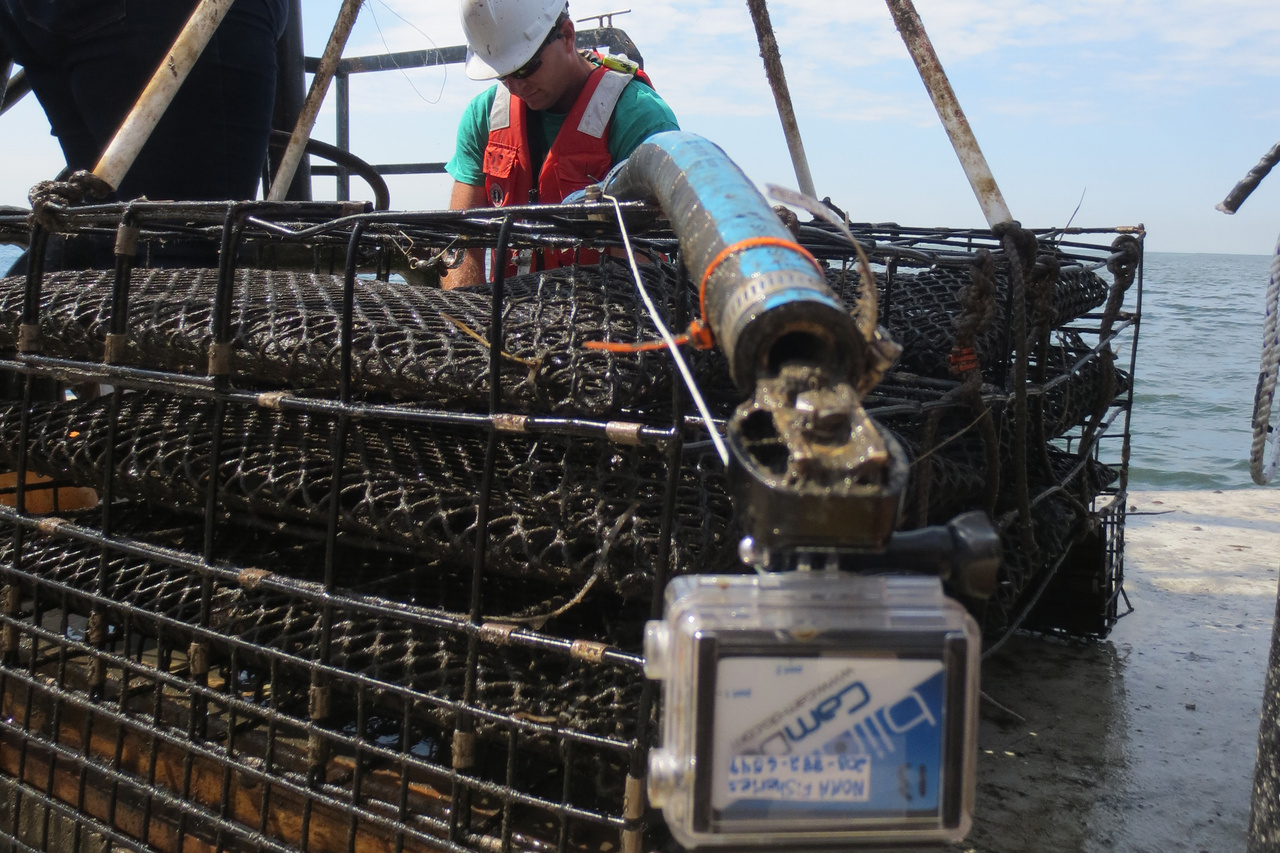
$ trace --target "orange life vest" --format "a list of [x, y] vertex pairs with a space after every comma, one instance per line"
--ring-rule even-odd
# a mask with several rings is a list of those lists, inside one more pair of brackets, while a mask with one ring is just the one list
[[[649, 83], [643, 70], [634, 75], [609, 69], [602, 65], [592, 72], [548, 151], [534, 187], [532, 153], [528, 138], [528, 106], [520, 99], [512, 96], [505, 86], [498, 85], [490, 115], [488, 140], [483, 159], [486, 195], [493, 206], [521, 205], [541, 202], [558, 203], [571, 193], [603, 179], [613, 164], [608, 147], [608, 129], [615, 106], [624, 89], [634, 76]], [[574, 262], [575, 249], [537, 251], [531, 262], [531, 268], [537, 270], [569, 265]], [[594, 264], [600, 257], [595, 250], [580, 250], [577, 261]], [[519, 272], [514, 264], [508, 264], [508, 274]]]

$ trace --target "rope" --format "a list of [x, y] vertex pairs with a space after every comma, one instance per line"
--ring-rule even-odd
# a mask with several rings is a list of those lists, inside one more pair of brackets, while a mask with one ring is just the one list
[[[1099, 328], [1099, 340], [1105, 341], [1110, 337], [1112, 328], [1119, 316], [1127, 292], [1135, 280], [1142, 255], [1142, 244], [1135, 236], [1125, 234], [1115, 238], [1111, 247], [1116, 253], [1107, 261], [1107, 270], [1113, 275], [1114, 281], [1107, 298]], [[1108, 401], [1117, 393], [1114, 370], [1115, 352], [1111, 347], [1104, 347], [1100, 353], [1103, 382], [1098, 388], [1097, 407], [1082, 431], [1078, 454], [1082, 458], [1091, 451], [1108, 407]]]
[[1014, 348], [1014, 374], [1013, 379], [1014, 401], [1012, 469], [1018, 508], [1018, 530], [1023, 553], [1034, 557], [1037, 551], [1030, 508], [1027, 462], [1027, 425], [1028, 419], [1027, 382], [1028, 358], [1026, 289], [1024, 269], [1033, 269], [1037, 246], [1036, 237], [1012, 220], [993, 227], [992, 232], [1000, 237], [1007, 257], [1011, 295], [1012, 333]]
[[78, 170], [63, 180], [40, 181], [30, 190], [29, 198], [32, 208], [32, 217], [47, 230], [56, 231], [59, 227], [59, 215], [71, 206], [83, 202], [87, 196], [99, 199], [107, 198], [113, 187], [93, 173], [86, 170]]
[[1280, 431], [1276, 431], [1273, 438], [1273, 449], [1270, 462], [1265, 462], [1265, 446], [1268, 433], [1272, 432], [1270, 421], [1277, 380], [1277, 369], [1280, 364], [1280, 340], [1277, 336], [1277, 314], [1280, 310], [1280, 238], [1277, 238], [1276, 255], [1272, 259], [1268, 289], [1266, 295], [1262, 353], [1252, 421], [1253, 431], [1250, 459], [1250, 471], [1253, 481], [1259, 485], [1269, 484], [1274, 477], [1280, 457]]
[[[994, 518], [999, 497], [1001, 464], [999, 439], [991, 411], [982, 398], [982, 378], [979, 361], [974, 348], [979, 335], [994, 322], [996, 315], [996, 291], [994, 258], [987, 248], [978, 249], [974, 264], [970, 268], [970, 283], [964, 290], [962, 296], [963, 311], [956, 325], [956, 346], [953, 350], [951, 360], [952, 370], [960, 376], [962, 382], [957, 398], [967, 400], [972, 411], [976, 414], [983, 442], [986, 468], [983, 507], [989, 516]], [[966, 371], [969, 353], [974, 353], [971, 368]]]
[[485, 622], [505, 622], [511, 624], [523, 624], [532, 626], [537, 630], [542, 630], [548, 621], [562, 615], [583, 601], [593, 586], [606, 572], [609, 554], [623, 528], [634, 519], [639, 508], [639, 503], [632, 503], [611, 528], [604, 540], [598, 555], [595, 568], [588, 580], [567, 603], [548, 613], [540, 613], [532, 615], [512, 617], [508, 616], [484, 617]]
[[970, 269], [970, 282], [960, 293], [961, 312], [955, 322], [955, 335], [953, 347], [949, 357], [951, 372], [963, 380], [971, 373], [978, 371], [981, 365], [976, 350], [976, 342], [980, 334], [991, 324], [995, 317], [995, 296], [994, 263], [990, 252], [985, 248], [979, 250], [974, 263]]

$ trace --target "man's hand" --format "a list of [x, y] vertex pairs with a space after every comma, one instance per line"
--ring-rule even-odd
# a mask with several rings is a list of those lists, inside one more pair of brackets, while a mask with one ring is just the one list
[[[466, 249], [464, 258], [460, 266], [447, 272], [441, 279], [441, 288], [448, 289], [482, 283], [484, 279], [484, 264], [483, 249]], [[455, 181], [451, 195], [449, 209], [456, 210], [490, 206], [483, 185], [472, 185]]]

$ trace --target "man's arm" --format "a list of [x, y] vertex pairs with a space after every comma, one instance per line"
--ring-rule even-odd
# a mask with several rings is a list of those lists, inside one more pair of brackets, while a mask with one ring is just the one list
[[[494, 86], [472, 99], [460, 120], [454, 155], [446, 165], [446, 172], [455, 179], [449, 205], [450, 210], [472, 209], [491, 205], [484, 188], [483, 155], [488, 140], [488, 118], [498, 86]], [[466, 250], [461, 266], [446, 273], [440, 281], [445, 289], [482, 283], [484, 279], [484, 251], [480, 249]]]
[[[447, 271], [441, 280], [441, 286], [446, 289], [478, 284], [484, 280], [484, 264], [483, 249], [475, 248], [466, 250], [461, 264], [458, 268]], [[483, 185], [474, 185], [456, 181], [451, 194], [449, 209], [456, 210], [488, 206], [488, 200]]]

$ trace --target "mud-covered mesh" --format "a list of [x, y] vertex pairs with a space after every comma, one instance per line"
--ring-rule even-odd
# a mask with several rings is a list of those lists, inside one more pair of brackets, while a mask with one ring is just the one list
[[[412, 732], [421, 743], [447, 743], [455, 718], [448, 705], [464, 699], [470, 653], [462, 615], [419, 606], [393, 614], [375, 615], [351, 605], [359, 596], [377, 593], [462, 605], [467, 597], [464, 583], [448, 575], [425, 573], [420, 561], [342, 548], [344, 578], [330, 602], [327, 630], [314, 576], [323, 559], [323, 544], [272, 531], [232, 526], [221, 539], [215, 557], [231, 566], [271, 566], [275, 573], [259, 568], [225, 572], [210, 583], [208, 625], [227, 641], [209, 647], [212, 667], [234, 666], [238, 681], [248, 684], [270, 682], [278, 710], [305, 715], [309, 664], [323, 663], [370, 683], [395, 684], [400, 692], [379, 697], [379, 715], [403, 715], [404, 692], [434, 698], [412, 706]], [[477, 648], [472, 706], [482, 712], [477, 726], [479, 774], [489, 765], [502, 766], [503, 719], [525, 719], [584, 737], [626, 738], [633, 727], [643, 680], [636, 666], [594, 663], [516, 645], [485, 643]], [[61, 591], [58, 600], [69, 612], [91, 617], [96, 599], [113, 601], [113, 635], [131, 632], [162, 636], [181, 649], [197, 637], [205, 581], [200, 573], [161, 561], [110, 552], [104, 574], [100, 548], [70, 539], [48, 538], [26, 544], [22, 557], [25, 569]], [[649, 608], [640, 604], [595, 606], [588, 602], [561, 615], [526, 617], [528, 624], [615, 647], [637, 642]], [[203, 537], [200, 523], [142, 504], [115, 507], [115, 534], [169, 548], [197, 550]], [[572, 799], [596, 804], [622, 798], [626, 766], [608, 752], [582, 754], [577, 762], [589, 772], [576, 776]], [[497, 579], [485, 589], [490, 614], [520, 623], [515, 613], [546, 592], [527, 582]], [[333, 716], [353, 720], [360, 697], [353, 679], [334, 682]], [[523, 738], [523, 747], [554, 763], [558, 758], [555, 738], [534, 735]], [[0, 560], [14, 561], [12, 526], [0, 522]], [[531, 783], [531, 793], [558, 798], [566, 794], [548, 781]], [[70, 514], [73, 524], [94, 524], [95, 513]], [[327, 658], [321, 661], [322, 632], [329, 638]]]
[[[24, 316], [25, 280], [0, 280], [0, 353], [20, 383], [25, 372], [105, 392], [97, 398], [0, 404], [0, 463], [110, 495], [110, 504], [44, 521], [0, 512], [0, 726], [35, 763], [60, 750], [41, 795], [59, 802], [55, 789], [124, 792], [94, 815], [100, 826], [122, 813], [152, 820], [120, 831], [143, 847], [168, 827], [214, 849], [379, 849], [563, 850], [662, 849], [657, 821], [630, 812], [656, 733], [656, 693], [642, 675], [642, 636], [666, 577], [677, 573], [742, 571], [727, 475], [665, 352], [599, 352], [588, 341], [637, 342], [657, 337], [625, 266], [611, 259], [505, 281], [498, 404], [490, 410], [491, 289], [446, 291], [381, 280], [384, 254], [405, 238], [430, 253], [499, 232], [473, 213], [363, 219], [296, 207], [299, 220], [244, 220], [247, 238], [302, 256], [356, 245], [350, 383], [343, 382], [343, 277], [239, 267], [221, 301], [215, 271], [135, 269], [124, 301], [111, 272], [48, 273], [40, 284], [37, 341]], [[1131, 382], [1111, 358], [1109, 333], [1124, 288], [1097, 275], [1117, 249], [1044, 240], [1026, 283], [1026, 305], [1010, 305], [1009, 267], [992, 235], [861, 228], [877, 270], [881, 321], [904, 348], [900, 362], [863, 403], [903, 445], [911, 463], [899, 528], [945, 523], [963, 510], [986, 509], [998, 528], [1006, 555], [992, 599], [965, 602], [993, 642], [1015, 625], [1066, 553], [1097, 523], [1099, 496], [1122, 487], [1093, 444]], [[654, 228], [641, 236], [657, 259], [640, 270], [669, 326], [677, 332], [698, 312], [696, 285], [677, 272], [675, 239]], [[518, 244], [589, 242], [609, 224], [554, 211], [509, 228]], [[718, 427], [743, 397], [715, 350], [685, 353]], [[851, 252], [832, 229], [806, 224], [800, 229], [848, 306], [856, 301]], [[1014, 388], [1013, 308], [1027, 311], [1027, 384]], [[185, 214], [144, 222], [144, 241], [198, 231]], [[225, 373], [212, 331], [219, 304], [231, 344]], [[127, 307], [123, 336], [108, 341], [114, 303]], [[211, 238], [227, 215], [205, 223]]]
[[[1063, 369], [1043, 391], [1032, 396], [1029, 409], [1036, 413], [1045, 440], [1030, 443], [1027, 467], [1030, 494], [1039, 495], [1065, 485], [1075, 503], [1051, 496], [1031, 507], [1036, 546], [1029, 554], [1017, 535], [1017, 488], [1012, 448], [1015, 429], [1012, 395], [988, 392], [977, 401], [947, 396], [938, 389], [922, 387], [911, 376], [892, 375], [867, 402], [867, 411], [899, 438], [912, 463], [904, 500], [901, 526], [908, 528], [945, 523], [957, 514], [976, 508], [987, 509], [995, 519], [1003, 519], [1002, 538], [1006, 547], [998, 594], [990, 603], [969, 602], [990, 638], [999, 638], [1017, 614], [1019, 603], [1078, 534], [1094, 498], [1115, 482], [1115, 472], [1091, 459], [1065, 453], [1051, 441], [1106, 407], [1125, 386], [1126, 377], [1118, 373], [1112, 385], [1097, 380], [1100, 368], [1093, 359], [1074, 370], [1067, 369], [1079, 354], [1079, 339], [1069, 335], [1067, 344], [1056, 349], [1055, 360]], [[983, 428], [984, 412], [997, 445], [993, 461]]]
[[[591, 581], [626, 597], [647, 597], [663, 544], [661, 518], [666, 487], [666, 458], [659, 450], [553, 434], [506, 436], [497, 445], [497, 476], [488, 525], [492, 570], [500, 575], [539, 579], [569, 593]], [[348, 540], [419, 549], [446, 572], [468, 572], [474, 558], [476, 506], [486, 446], [485, 435], [471, 428], [358, 418], [347, 424], [339, 523]], [[88, 487], [104, 483], [107, 429], [118, 406], [114, 478], [120, 495], [203, 512], [215, 407], [209, 399], [123, 391], [88, 401], [38, 405], [30, 411], [28, 464], [37, 472]], [[960, 512], [987, 505], [998, 512], [1013, 506], [1011, 394], [989, 390], [976, 405], [896, 372], [867, 401], [868, 410], [900, 438], [913, 462], [903, 526], [941, 525]], [[228, 405], [218, 468], [218, 501], [226, 510], [295, 522], [323, 531], [328, 519], [335, 419], [329, 415]], [[706, 446], [683, 457], [671, 536], [674, 571], [738, 571], [735, 527], [722, 468]], [[1104, 368], [1076, 335], [1064, 334], [1043, 356], [1046, 381], [1032, 400], [1044, 441], [1054, 439], [1106, 408], [1123, 384], [1123, 377], [1100, 381]], [[0, 410], [0, 447], [8, 450], [7, 463], [16, 466], [22, 408], [16, 402]], [[997, 442], [997, 486], [990, 487], [989, 452], [981, 431], [973, 428], [981, 412], [988, 412]], [[1007, 589], [1020, 590], [1033, 580], [1035, 563], [1026, 573], [1011, 568]], [[1044, 468], [1042, 452], [1028, 458], [1031, 472]], [[1051, 482], [1050, 471], [1038, 470], [1043, 483]]]
[[[949, 356], [956, 344], [956, 322], [962, 313], [962, 294], [972, 281], [971, 265], [954, 262], [925, 269], [897, 268], [891, 280], [885, 271], [877, 271], [876, 278], [881, 304], [881, 320], [904, 350], [897, 366], [899, 370], [944, 379], [952, 377]], [[1051, 274], [1043, 268], [1032, 274], [1047, 277], [1051, 292], [1050, 328], [1058, 328], [1101, 306], [1109, 293], [1109, 283], [1093, 271], [1073, 269]], [[1009, 275], [1002, 269], [995, 274], [992, 320], [973, 344], [982, 366], [997, 365], [1013, 345], [1009, 335], [1008, 308]], [[854, 304], [859, 286], [856, 268], [828, 271], [828, 281], [847, 304]]]
[[[526, 648], [481, 645], [478, 705], [499, 714], [531, 713], [587, 733], [618, 736], [630, 722], [624, 708], [635, 701], [640, 685], [633, 668], [592, 666], [569, 659], [533, 655]], [[462, 696], [467, 650], [466, 635], [413, 620], [365, 615], [338, 605], [332, 618], [330, 663], [344, 670], [454, 701]], [[246, 642], [240, 657], [266, 666], [270, 651], [287, 652], [285, 660], [305, 673], [304, 663], [319, 659], [320, 608], [280, 588], [268, 588], [259, 574], [248, 585], [235, 583], [230, 577], [213, 582], [209, 625], [219, 632]], [[198, 623], [202, 582], [200, 573], [158, 562], [116, 553], [109, 558], [105, 593], [111, 599], [134, 608], [136, 622], [150, 628], [149, 613], [192, 626]], [[324, 547], [285, 535], [241, 528], [224, 537], [217, 555], [233, 565], [270, 566], [280, 576], [298, 578], [313, 574]], [[47, 580], [86, 594], [97, 590], [101, 549], [71, 540], [52, 538], [29, 544], [23, 556], [29, 567]], [[198, 523], [142, 504], [117, 508], [117, 533], [181, 549], [198, 548], [203, 534]], [[551, 621], [582, 638], [617, 646], [638, 640], [647, 606], [607, 610], [585, 607]], [[344, 553], [347, 575], [382, 573], [397, 567], [396, 583], [411, 589], [424, 581], [409, 561], [380, 558], [377, 567], [370, 556], [348, 548]], [[501, 613], [527, 606], [528, 585], [500, 584], [487, 594], [494, 611]], [[12, 526], [0, 524], [0, 559], [13, 559]], [[443, 592], [445, 599], [466, 600], [463, 585], [455, 578]], [[70, 515], [69, 521], [93, 523], [93, 517]], [[73, 605], [73, 609], [88, 613], [87, 605]]]
[[[1097, 522], [1087, 501], [1115, 482], [1118, 474], [1113, 468], [1093, 460], [1081, 460], [1059, 451], [1049, 452], [1049, 473], [1040, 473], [1032, 482], [1037, 492], [1043, 493], [1040, 500], [1033, 506], [1031, 515], [1035, 549], [1029, 552], [1021, 543], [1019, 530], [1011, 517], [1001, 529], [1005, 555], [996, 592], [988, 602], [969, 602], [995, 630], [1021, 609], [1028, 598], [1037, 594], [1046, 578], [1044, 564], [1058, 559], [1084, 534], [1087, 526]], [[1050, 488], [1061, 481], [1068, 481], [1070, 487], [1060, 492]], [[1081, 465], [1082, 469], [1075, 477], [1068, 480], [1069, 471]]]
[[[640, 410], [655, 414], [665, 411], [671, 395], [665, 354], [655, 352], [617, 353], [585, 348], [586, 341], [632, 342], [656, 337], [627, 270], [608, 258], [598, 267], [572, 267], [508, 280], [504, 302], [504, 403], [524, 411], [598, 416]], [[353, 313], [353, 370], [359, 390], [450, 407], [485, 408], [488, 402], [488, 350], [483, 340], [490, 324], [491, 302], [487, 287], [443, 291], [360, 278], [356, 283]], [[343, 279], [337, 276], [243, 269], [235, 276], [233, 370], [244, 383], [330, 390], [338, 384]], [[127, 363], [201, 374], [206, 367], [217, 278], [215, 270], [150, 270], [136, 273], [130, 289]], [[891, 334], [903, 347], [899, 370], [948, 379], [963, 290], [972, 280], [968, 266], [951, 264], [918, 271], [898, 271], [890, 283], [883, 272], [876, 277]], [[50, 353], [74, 359], [101, 360], [109, 322], [114, 276], [113, 272], [51, 273], [42, 286], [41, 332]], [[1053, 328], [1098, 307], [1107, 297], [1107, 283], [1094, 272], [1072, 269], [1052, 279]], [[743, 396], [732, 388], [725, 358], [715, 351], [690, 353], [703, 388], [723, 416]], [[994, 318], [974, 345], [982, 365], [996, 365], [1008, 349], [1007, 274], [995, 276]], [[696, 309], [696, 293], [676, 287], [676, 270], [667, 263], [640, 266], [656, 302], [687, 317]], [[0, 348], [13, 348], [22, 306], [24, 278], [0, 279]], [[857, 275], [832, 269], [827, 278], [849, 306], [856, 300]]]
[[[504, 436], [497, 444], [497, 477], [488, 526], [493, 572], [537, 578], [572, 592], [591, 582], [626, 597], [647, 597], [660, 552], [667, 459], [659, 450], [549, 433]], [[959, 395], [949, 373], [965, 289], [973, 280], [972, 265], [954, 264], [879, 277], [882, 305], [904, 346], [899, 365], [866, 401], [868, 411], [901, 439], [914, 463], [901, 526], [937, 525], [974, 506], [999, 514], [1014, 506], [1012, 389], [988, 386], [978, 399]], [[611, 260], [596, 267], [576, 267], [511, 279], [504, 311], [504, 403], [516, 411], [670, 417], [670, 371], [665, 353], [604, 353], [582, 347], [586, 340], [635, 341], [653, 336], [634, 290]], [[355, 418], [347, 426], [339, 524], [348, 540], [422, 549], [441, 571], [467, 571], [474, 557], [475, 524], [486, 437], [474, 428]], [[362, 279], [355, 284], [353, 385], [363, 393], [459, 408], [482, 408], [487, 401], [488, 349], [482, 342], [491, 311], [488, 287], [442, 292]], [[226, 509], [323, 528], [327, 521], [335, 419], [330, 415], [228, 405], [218, 470], [218, 502]], [[337, 384], [342, 279], [308, 274], [242, 271], [235, 280], [235, 382], [258, 387], [283, 385], [318, 393]], [[215, 405], [208, 400], [155, 393], [120, 392], [115, 477], [120, 494], [202, 513]], [[1028, 474], [1050, 484], [1045, 445], [1100, 415], [1127, 386], [1127, 378], [1075, 333], [1060, 330], [1032, 350]], [[129, 295], [131, 360], [155, 368], [196, 372], [207, 357], [215, 283], [212, 272], [159, 270], [137, 273]], [[671, 542], [672, 571], [736, 571], [735, 531], [721, 465], [707, 448], [682, 458]], [[102, 483], [111, 398], [38, 407], [32, 413], [29, 465], [39, 472], [91, 487]], [[49, 351], [71, 359], [101, 357], [111, 302], [112, 274], [54, 274], [44, 282], [41, 327]], [[1056, 328], [1095, 308], [1108, 294], [1105, 280], [1077, 268], [1053, 277], [1037, 271], [1053, 309], [1044, 329]], [[996, 274], [990, 319], [975, 342], [985, 375], [992, 374], [1006, 340], [1007, 275]], [[722, 355], [692, 352], [695, 378], [722, 415], [736, 400]], [[696, 296], [666, 263], [641, 266], [658, 301], [679, 315]], [[1031, 584], [1045, 561], [1010, 555], [1004, 592], [1013, 598]], [[16, 465], [19, 407], [0, 413], [0, 438]], [[20, 279], [7, 279], [0, 310], [16, 317], [21, 305]], [[831, 272], [831, 279], [848, 302], [857, 299], [851, 274]], [[986, 624], [995, 633], [1008, 621], [1006, 613]]]
[[[625, 596], [647, 594], [662, 544], [660, 534], [667, 464], [659, 450], [550, 434], [508, 437], [497, 446], [497, 474], [488, 526], [493, 571], [507, 576], [536, 578], [571, 588], [593, 579]], [[449, 568], [470, 570], [487, 438], [475, 429], [364, 419], [348, 424], [340, 496], [340, 524], [347, 537], [413, 547]], [[87, 486], [104, 483], [108, 426], [117, 422], [113, 477], [122, 495], [201, 512], [205, 504], [215, 405], [211, 400], [124, 390], [88, 401], [36, 405], [30, 412], [29, 466], [37, 472]], [[227, 412], [218, 466], [219, 505], [234, 511], [308, 523], [322, 530], [327, 521], [332, 486], [334, 419], [330, 416], [230, 405]], [[736, 548], [722, 467], [709, 450], [687, 454], [682, 465], [672, 542], [674, 564], [708, 571], [733, 570]], [[16, 466], [23, 407], [16, 401], [0, 409], [0, 454], [8, 466]]]
[[[650, 412], [668, 410], [671, 396], [666, 354], [651, 352], [621, 354], [586, 348], [586, 341], [634, 341], [653, 338], [652, 325], [626, 268], [608, 259], [597, 267], [574, 267], [509, 279], [504, 297], [502, 379], [504, 404], [525, 412], [602, 416], [642, 409]], [[453, 408], [487, 409], [489, 398], [489, 353], [487, 345], [492, 303], [487, 286], [446, 291], [362, 278], [355, 283], [352, 320], [354, 385], [359, 391]], [[257, 387], [332, 390], [339, 384], [343, 278], [339, 276], [245, 269], [236, 273], [232, 298], [233, 370], [239, 382]], [[151, 269], [134, 272], [129, 288], [128, 341], [121, 363], [202, 375], [207, 366], [217, 282], [217, 270]], [[90, 271], [49, 274], [43, 281], [40, 328], [45, 352], [65, 358], [101, 361], [110, 322], [115, 273]], [[657, 303], [689, 317], [695, 295], [688, 288], [678, 292], [671, 264], [645, 264], [640, 268]], [[13, 349], [21, 315], [25, 278], [0, 279], [0, 348]], [[711, 396], [736, 401], [723, 355], [715, 351], [693, 354]], [[678, 295], [686, 303], [679, 309], [673, 304]]]

